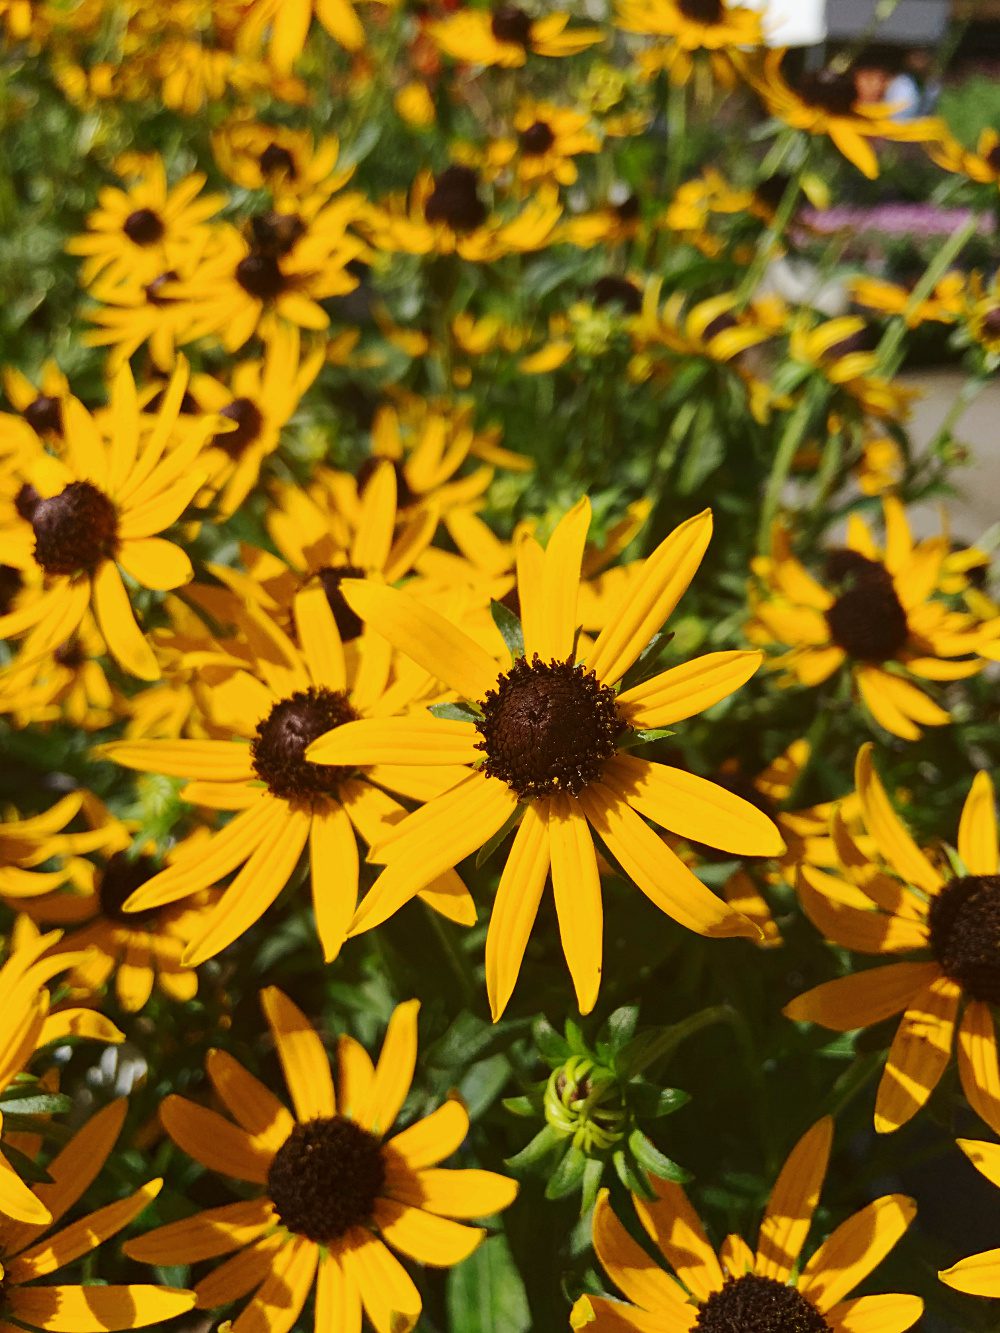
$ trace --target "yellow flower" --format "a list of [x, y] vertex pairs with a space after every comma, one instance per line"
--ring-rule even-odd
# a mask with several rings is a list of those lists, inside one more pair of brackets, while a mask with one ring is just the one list
[[446, 1269], [474, 1252], [487, 1232], [464, 1221], [505, 1210], [517, 1195], [516, 1182], [489, 1171], [441, 1169], [437, 1164], [455, 1152], [468, 1134], [469, 1117], [462, 1103], [455, 1099], [389, 1138], [389, 1134], [411, 1086], [417, 1053], [417, 1000], [399, 1005], [392, 1015], [377, 1065], [354, 1038], [342, 1034], [338, 1042], [339, 1085], [336, 1090], [321, 1038], [296, 1006], [276, 987], [262, 991], [260, 1000], [278, 1051], [295, 1113], [223, 1050], [209, 1053], [206, 1072], [231, 1119], [172, 1094], [162, 1103], [161, 1120], [174, 1142], [203, 1166], [239, 1181], [240, 1200], [156, 1229], [124, 1246], [131, 1259], [171, 1265], [229, 1256], [194, 1287], [198, 1308], [209, 1309], [251, 1295], [238, 1321], [265, 1329], [292, 1326], [315, 1284], [317, 1317], [322, 1327], [339, 1332], [360, 1329], [363, 1309], [378, 1333], [407, 1333], [416, 1326], [422, 1307], [421, 1296], [393, 1250], [420, 1263]]
[[817, 135], [827, 136], [837, 149], [868, 178], [876, 179], [880, 171], [871, 139], [924, 143], [938, 141], [943, 131], [942, 122], [934, 117], [903, 122], [894, 119], [891, 104], [858, 102], [853, 77], [849, 74], [835, 75], [828, 71], [807, 76], [796, 88], [784, 78], [782, 67], [786, 54], [783, 49], [768, 52], [761, 73], [756, 73], [747, 66], [748, 78], [770, 113], [792, 127]]
[[154, 417], [140, 415], [134, 382], [127, 364], [119, 371], [112, 388], [109, 416], [110, 439], [103, 435], [94, 417], [73, 397], [63, 403], [64, 443], [62, 457], [40, 456], [30, 468], [18, 498], [18, 519], [0, 534], [0, 560], [19, 569], [43, 575], [38, 591], [0, 619], [0, 634], [12, 637], [26, 635], [23, 661], [54, 650], [72, 637], [91, 606], [110, 653], [124, 670], [144, 680], [156, 680], [161, 673], [154, 654], [136, 622], [121, 571], [144, 587], [162, 591], [178, 587], [192, 577], [191, 561], [180, 547], [158, 535], [176, 523], [207, 478], [197, 465], [213, 421], [177, 423], [187, 380], [187, 366], [180, 364]]
[[756, 927], [729, 908], [690, 873], [642, 818], [646, 816], [677, 834], [737, 852], [774, 856], [784, 848], [774, 824], [753, 806], [692, 774], [644, 760], [629, 751], [645, 729], [670, 726], [725, 698], [753, 675], [761, 660], [753, 651], [710, 654], [617, 693], [624, 677], [686, 590], [710, 541], [711, 517], [708, 511], [681, 525], [659, 545], [582, 662], [575, 649], [579, 579], [590, 516], [590, 502], [583, 500], [560, 521], [545, 550], [525, 532], [517, 545], [518, 593], [524, 641], [507, 670], [467, 634], [405, 592], [367, 582], [344, 581], [343, 595], [362, 620], [471, 704], [468, 720], [418, 716], [349, 724], [312, 744], [306, 757], [317, 763], [419, 762], [428, 766], [464, 764], [465, 777], [378, 840], [370, 859], [387, 865], [355, 916], [352, 934], [373, 928], [399, 909], [419, 888], [422, 874], [442, 872], [488, 844], [504, 827], [519, 824], [494, 905], [486, 947], [486, 977], [493, 1016], [498, 1019], [510, 997], [550, 868], [562, 942], [583, 1013], [596, 1002], [602, 966], [602, 904], [592, 826], [621, 868], [656, 905], [687, 927], [709, 936], [756, 936]]
[[878, 1329], [880, 1333], [906, 1333], [922, 1315], [923, 1301], [911, 1295], [872, 1295], [852, 1299], [851, 1294], [902, 1237], [916, 1214], [915, 1201], [899, 1194], [877, 1198], [838, 1226], [803, 1264], [802, 1255], [828, 1168], [833, 1132], [833, 1119], [825, 1116], [802, 1137], [790, 1153], [770, 1195], [754, 1249], [739, 1235], [729, 1234], [716, 1253], [683, 1190], [676, 1184], [654, 1178], [655, 1199], [632, 1196], [633, 1207], [650, 1241], [677, 1277], [670, 1276], [629, 1233], [612, 1210], [607, 1192], [602, 1192], [593, 1216], [593, 1244], [600, 1264], [632, 1304], [604, 1296], [580, 1296], [571, 1315], [571, 1328], [599, 1333], [688, 1333], [725, 1333], [739, 1329], [794, 1329], [809, 1333], [847, 1333], [851, 1330]]
[[965, 176], [974, 183], [1000, 185], [1000, 134], [994, 128], [987, 128], [982, 131], [975, 151], [966, 150], [942, 125], [940, 137], [934, 142], [928, 144], [927, 153], [935, 163], [946, 171]]
[[97, 304], [84, 309], [84, 317], [97, 327], [84, 333], [81, 340], [86, 347], [110, 347], [107, 369], [109, 374], [116, 374], [141, 346], [147, 343], [151, 362], [162, 373], [176, 361], [176, 348], [189, 342], [199, 334], [195, 324], [195, 310], [191, 303], [177, 298], [177, 284], [190, 280], [198, 268], [200, 251], [192, 248], [177, 257], [177, 267], [161, 272], [148, 283], [95, 281], [88, 294]]
[[[300, 648], [254, 604], [236, 613], [251, 650], [250, 671], [233, 655], [228, 676], [215, 686], [205, 681], [206, 709], [216, 728], [235, 739], [120, 741], [101, 747], [102, 755], [127, 767], [188, 779], [182, 798], [210, 809], [237, 813], [207, 844], [193, 838], [180, 847], [171, 863], [128, 898], [125, 911], [145, 911], [185, 899], [239, 870], [181, 958], [185, 966], [196, 966], [223, 950], [261, 918], [287, 884], [307, 846], [317, 930], [328, 962], [338, 955], [357, 903], [359, 868], [356, 835], [370, 845], [401, 817], [404, 808], [383, 789], [424, 800], [463, 776], [458, 764], [430, 773], [415, 764], [415, 755], [388, 765], [316, 767], [303, 759], [310, 741], [360, 716], [386, 717], [426, 695], [427, 676], [415, 671], [393, 673], [389, 647], [370, 635], [345, 646], [323, 586], [315, 586], [295, 595], [293, 613]], [[471, 898], [451, 867], [430, 871], [418, 887], [424, 900], [437, 910], [468, 925], [475, 918]]]
[[364, 29], [350, 0], [256, 0], [245, 21], [251, 29], [269, 28], [268, 57], [275, 69], [286, 74], [304, 50], [314, 16], [331, 38], [349, 52], [361, 51], [365, 43]]
[[53, 360], [47, 360], [42, 368], [39, 387], [14, 367], [4, 367], [2, 377], [4, 392], [18, 415], [17, 424], [6, 414], [0, 415], [0, 446], [4, 451], [18, 446], [24, 424], [41, 438], [48, 440], [58, 439], [62, 433], [62, 400], [69, 395], [70, 389], [66, 377]]
[[517, 179], [528, 186], [549, 180], [565, 187], [574, 184], [578, 177], [578, 169], [573, 159], [577, 154], [599, 152], [600, 140], [588, 127], [588, 118], [585, 113], [546, 102], [523, 102], [517, 110], [513, 122], [517, 137], [498, 141], [491, 145], [486, 154], [487, 163], [493, 175], [514, 163]]
[[441, 21], [427, 25], [426, 32], [442, 52], [463, 63], [482, 66], [498, 65], [509, 69], [524, 66], [529, 54], [547, 57], [572, 56], [604, 40], [604, 34], [597, 28], [569, 28], [569, 14], [557, 11], [536, 20], [518, 6], [504, 3], [490, 10], [465, 8]]
[[417, 81], [409, 81], [397, 91], [394, 97], [394, 106], [401, 119], [416, 129], [427, 129], [434, 125], [436, 120], [436, 113], [433, 99], [425, 83]]
[[23, 1326], [60, 1333], [68, 1329], [128, 1330], [162, 1324], [193, 1308], [195, 1293], [159, 1284], [53, 1284], [35, 1282], [96, 1249], [138, 1217], [160, 1192], [163, 1182], [155, 1178], [133, 1193], [76, 1220], [51, 1236], [45, 1232], [73, 1208], [103, 1167], [121, 1131], [128, 1104], [122, 1099], [99, 1110], [65, 1145], [46, 1168], [50, 1180], [33, 1188], [43, 1219], [4, 1220], [0, 1235], [3, 1316]]
[[234, 119], [212, 134], [212, 149], [220, 169], [236, 184], [250, 190], [269, 190], [273, 198], [283, 201], [278, 211], [292, 211], [291, 200], [324, 200], [344, 187], [354, 175], [354, 167], [338, 168], [340, 146], [337, 137], [325, 137], [317, 143], [310, 132], [281, 125], [270, 125], [254, 120]]
[[248, 223], [248, 238], [227, 224], [218, 226], [212, 245], [188, 279], [170, 284], [165, 295], [190, 304], [192, 326], [190, 337], [215, 335], [229, 353], [241, 347], [255, 333], [267, 338], [282, 320], [309, 330], [326, 330], [330, 319], [318, 302], [352, 291], [359, 284], [346, 266], [365, 252], [363, 243], [347, 231], [356, 216], [357, 204], [351, 196], [345, 194], [308, 219], [297, 212], [266, 211], [253, 216]]
[[691, 78], [697, 53], [705, 53], [710, 57], [713, 70], [719, 80], [729, 85], [734, 81], [731, 54], [745, 48], [759, 46], [763, 40], [760, 14], [741, 5], [731, 5], [725, 0], [617, 0], [617, 25], [625, 31], [667, 39], [662, 45], [640, 55], [640, 65], [646, 77], [652, 77], [662, 69], [667, 71], [672, 82], [683, 85]]
[[922, 953], [923, 959], [890, 963], [824, 983], [793, 1000], [784, 1010], [787, 1017], [843, 1032], [863, 1028], [903, 1013], [877, 1093], [874, 1121], [877, 1132], [890, 1133], [906, 1123], [924, 1106], [948, 1066], [958, 1025], [958, 1070], [962, 1087], [973, 1109], [996, 1130], [1000, 1130], [1000, 1076], [992, 1006], [1000, 996], [1000, 965], [995, 924], [1000, 908], [1000, 869], [994, 789], [988, 773], [977, 773], [965, 802], [958, 833], [957, 860], [931, 859], [914, 841], [893, 809], [875, 770], [870, 743], [858, 753], [855, 778], [865, 826], [876, 847], [874, 855], [866, 855], [835, 815], [832, 830], [841, 865], [838, 876], [803, 867], [797, 886], [804, 911], [827, 938], [841, 947], [874, 956]]
[[[940, 1280], [953, 1289], [968, 1294], [983, 1297], [1000, 1297], [1000, 1250], [995, 1249], [965, 1258], [938, 1274]], [[957, 1140], [958, 1145], [976, 1168], [991, 1184], [1000, 1187], [1000, 1144], [970, 1140]]]
[[562, 211], [556, 191], [550, 187], [542, 187], [509, 222], [489, 209], [480, 197], [480, 183], [476, 171], [468, 165], [453, 164], [435, 175], [426, 170], [418, 174], [407, 198], [393, 195], [370, 207], [358, 224], [374, 247], [381, 250], [421, 255], [434, 254], [456, 254], [471, 262], [490, 262], [507, 255], [543, 249], [551, 240]]
[[914, 543], [902, 504], [894, 496], [883, 497], [886, 532], [885, 549], [880, 551], [865, 520], [855, 513], [850, 519], [845, 547], [828, 551], [826, 582], [818, 582], [791, 553], [786, 532], [776, 527], [772, 558], [757, 563], [762, 584], [753, 594], [752, 642], [783, 647], [773, 664], [802, 686], [818, 686], [846, 665], [865, 706], [881, 727], [907, 741], [921, 737], [921, 726], [946, 725], [951, 717], [913, 682], [959, 680], [978, 673], [985, 664], [980, 654], [997, 638], [997, 626], [982, 622], [970, 613], [950, 610], [938, 594], [938, 583], [948, 544], [941, 538]]
[[205, 223], [219, 211], [226, 200], [219, 194], [198, 198], [207, 178], [202, 174], [191, 174], [169, 189], [163, 160], [157, 156], [147, 160], [140, 175], [125, 189], [106, 187], [99, 195], [100, 207], [86, 217], [87, 232], [71, 238], [65, 246], [68, 253], [85, 258], [80, 271], [80, 282], [87, 288], [101, 275], [110, 283], [130, 282], [141, 285], [149, 284], [160, 274], [178, 266], [185, 250], [208, 240]]
[[954, 272], [939, 280], [931, 294], [924, 300], [911, 308], [911, 291], [902, 285], [867, 276], [850, 279], [847, 285], [853, 301], [869, 309], [895, 316], [905, 315], [907, 327], [915, 328], [928, 321], [950, 324], [960, 317], [965, 306], [966, 281], [963, 274]]
[[877, 496], [898, 486], [905, 472], [905, 460], [898, 443], [888, 434], [869, 437], [863, 444], [861, 458], [856, 469], [857, 484], [864, 495]]

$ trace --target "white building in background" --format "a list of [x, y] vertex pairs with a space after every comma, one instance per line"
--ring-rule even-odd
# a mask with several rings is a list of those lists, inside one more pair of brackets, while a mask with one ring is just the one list
[[743, 5], [761, 12], [765, 17], [764, 26], [769, 46], [784, 47], [815, 46], [825, 41], [827, 34], [826, 16], [827, 0], [739, 0]]
[[742, 4], [764, 13], [767, 38], [770, 45], [791, 47], [816, 46], [826, 41], [857, 38], [864, 35], [875, 41], [917, 46], [936, 44], [945, 34], [952, 7], [950, 0], [879, 0], [738, 0]]

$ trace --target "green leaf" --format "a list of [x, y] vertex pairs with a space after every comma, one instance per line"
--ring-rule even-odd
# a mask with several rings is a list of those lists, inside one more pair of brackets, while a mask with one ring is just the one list
[[570, 1056], [570, 1048], [564, 1037], [554, 1029], [547, 1019], [543, 1016], [536, 1020], [532, 1028], [532, 1035], [535, 1046], [544, 1059], [554, 1065], [561, 1065]]
[[516, 1173], [529, 1172], [539, 1165], [563, 1137], [550, 1125], [545, 1125], [521, 1151], [509, 1158], [505, 1159], [505, 1165]]
[[587, 1155], [575, 1145], [571, 1145], [549, 1179], [545, 1192], [545, 1198], [552, 1200], [564, 1198], [581, 1186], [588, 1160]]
[[63, 1094], [53, 1093], [42, 1093], [14, 1096], [5, 1093], [0, 1103], [0, 1112], [6, 1117], [48, 1115], [68, 1112], [72, 1106], [72, 1100]]
[[656, 675], [660, 668], [658, 664], [662, 652], [674, 637], [674, 632], [658, 631], [652, 638], [649, 643], [626, 673], [621, 682], [618, 692], [623, 692], [636, 686]]
[[646, 1171], [655, 1176], [675, 1183], [682, 1184], [691, 1179], [691, 1175], [658, 1150], [642, 1131], [637, 1128], [631, 1132], [628, 1141], [628, 1146], [638, 1164]]
[[532, 1321], [526, 1292], [511, 1255], [506, 1239], [502, 1234], [488, 1237], [466, 1261], [452, 1268], [448, 1273], [446, 1296], [448, 1315], [448, 1327], [467, 1333], [528, 1333]]
[[612, 1161], [620, 1181], [629, 1192], [644, 1198], [652, 1198], [652, 1191], [648, 1181], [637, 1168], [637, 1166], [623, 1147], [617, 1147], [612, 1155]]
[[583, 1177], [581, 1198], [580, 1215], [583, 1216], [590, 1212], [596, 1204], [597, 1196], [603, 1176], [605, 1163], [604, 1159], [597, 1157], [591, 1157], [587, 1162]]
[[428, 711], [435, 717], [447, 720], [476, 721], [482, 716], [470, 706], [460, 702], [448, 702], [430, 705]]
[[477, 870], [482, 866], [510, 833], [520, 822], [526, 808], [524, 803], [519, 803], [515, 809], [498, 832], [484, 844], [477, 855], [475, 863]]
[[523, 631], [520, 619], [512, 611], [497, 600], [492, 599], [490, 609], [493, 620], [502, 636], [513, 661], [525, 657], [525, 651]]
[[0, 1151], [17, 1173], [24, 1180], [35, 1183], [52, 1183], [52, 1178], [48, 1172], [27, 1155], [6, 1142], [0, 1142]]
[[524, 1095], [502, 1099], [502, 1106], [512, 1114], [524, 1117], [539, 1115], [544, 1105], [542, 1094], [535, 1095]]
[[611, 1014], [606, 1025], [608, 1038], [612, 1047], [616, 1050], [621, 1048], [634, 1034], [638, 1018], [639, 1009], [637, 1004], [620, 1007]]
[[655, 728], [653, 729], [637, 730], [627, 733], [618, 743], [618, 750], [630, 750], [676, 734], [675, 729], [665, 728]]

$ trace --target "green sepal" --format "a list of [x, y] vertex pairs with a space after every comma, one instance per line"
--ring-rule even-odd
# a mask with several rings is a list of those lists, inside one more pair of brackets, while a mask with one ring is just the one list
[[477, 869], [481, 868], [509, 834], [520, 822], [526, 808], [525, 803], [519, 803], [500, 829], [480, 849], [476, 857], [475, 865]]
[[592, 1210], [595, 1205], [603, 1176], [605, 1164], [604, 1158], [592, 1157], [587, 1160], [583, 1175], [580, 1210], [580, 1217], [584, 1216]]
[[435, 717], [446, 720], [470, 721], [475, 722], [481, 717], [480, 713], [470, 705], [458, 702], [448, 702], [430, 705], [428, 711]]
[[525, 649], [523, 631], [520, 619], [508, 608], [494, 598], [490, 605], [491, 614], [494, 622], [504, 640], [512, 661], [525, 657]]
[[24, 1153], [7, 1142], [0, 1142], [0, 1151], [14, 1170], [26, 1181], [37, 1183], [52, 1183], [52, 1178], [47, 1171]]
[[546, 1124], [520, 1152], [505, 1160], [505, 1165], [514, 1172], [529, 1172], [540, 1164], [562, 1138], [552, 1126]]
[[690, 1174], [661, 1152], [655, 1146], [640, 1129], [635, 1128], [629, 1136], [628, 1146], [637, 1163], [649, 1174], [682, 1185], [691, 1179]]
[[545, 1197], [550, 1200], [562, 1199], [582, 1185], [588, 1160], [587, 1155], [574, 1145], [571, 1145], [550, 1177], [545, 1192]]

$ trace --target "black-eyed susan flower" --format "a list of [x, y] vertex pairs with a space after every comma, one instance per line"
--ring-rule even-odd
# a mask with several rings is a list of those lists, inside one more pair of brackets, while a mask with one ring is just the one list
[[599, 152], [600, 140], [589, 127], [587, 114], [578, 110], [542, 101], [523, 102], [515, 112], [513, 126], [516, 137], [499, 140], [491, 144], [485, 155], [486, 164], [492, 174], [513, 167], [518, 180], [530, 186], [546, 180], [565, 186], [575, 184], [579, 174], [575, 159], [579, 155]]
[[593, 1244], [601, 1266], [628, 1300], [586, 1295], [579, 1297], [571, 1317], [572, 1328], [602, 1333], [791, 1333], [845, 1333], [877, 1329], [881, 1333], [905, 1333], [922, 1316], [923, 1302], [915, 1296], [898, 1294], [850, 1296], [904, 1235], [916, 1212], [914, 1200], [898, 1194], [879, 1197], [840, 1224], [803, 1263], [803, 1254], [829, 1164], [834, 1122], [827, 1116], [808, 1130], [789, 1155], [771, 1193], [754, 1248], [740, 1235], [728, 1234], [717, 1253], [680, 1185], [656, 1180], [654, 1200], [632, 1195], [633, 1206], [647, 1235], [673, 1275], [631, 1236], [613, 1211], [606, 1191], [599, 1199], [593, 1218]]
[[[992, 1249], [963, 1259], [938, 1274], [940, 1280], [953, 1289], [971, 1295], [996, 1298], [1000, 1297], [1000, 1249]], [[1000, 1188], [1000, 1144], [971, 1140], [958, 1140], [958, 1145], [978, 1171], [992, 1184]]]
[[[356, 836], [371, 844], [401, 818], [405, 809], [382, 788], [409, 797], [426, 798], [464, 776], [457, 763], [437, 774], [416, 766], [416, 754], [395, 764], [316, 766], [303, 757], [311, 741], [362, 716], [390, 717], [427, 691], [425, 673], [410, 672], [392, 680], [389, 646], [368, 636], [347, 650], [321, 584], [296, 594], [293, 615], [299, 647], [258, 607], [248, 606], [240, 620], [251, 650], [249, 669], [234, 669], [210, 691], [206, 708], [216, 727], [239, 739], [121, 741], [102, 746], [103, 755], [128, 767], [188, 779], [182, 797], [211, 809], [233, 812], [236, 816], [205, 845], [199, 837], [178, 849], [170, 865], [135, 890], [125, 903], [126, 912], [148, 911], [188, 898], [238, 871], [182, 956], [184, 966], [196, 966], [224, 949], [260, 919], [286, 886], [307, 847], [316, 927], [328, 961], [339, 953], [357, 903], [359, 871]], [[467, 890], [452, 869], [429, 872], [419, 889], [430, 906], [468, 925], [476, 916]]]
[[19, 661], [8, 671], [0, 675], [0, 711], [11, 714], [16, 725], [27, 726], [61, 721], [86, 730], [97, 730], [112, 724], [123, 701], [109, 682], [106, 666], [107, 649], [92, 614], [88, 610], [73, 635], [41, 658]]
[[[7, 814], [0, 824], [0, 895], [15, 898], [27, 898], [45, 894], [65, 884], [70, 874], [69, 865], [64, 860], [100, 846], [106, 841], [105, 833], [91, 829], [76, 831], [69, 828], [84, 805], [88, 793], [78, 790], [63, 797], [40, 814], [22, 818]], [[54, 860], [62, 862], [58, 867], [41, 868]]]
[[50, 1228], [74, 1207], [105, 1164], [120, 1133], [127, 1107], [123, 1099], [106, 1106], [82, 1126], [47, 1165], [48, 1182], [32, 1187], [41, 1217], [6, 1216], [0, 1224], [0, 1316], [10, 1326], [62, 1333], [90, 1330], [114, 1331], [159, 1326], [194, 1307], [194, 1293], [165, 1285], [133, 1283], [121, 1285], [38, 1282], [79, 1258], [90, 1253], [133, 1221], [157, 1196], [164, 1182], [155, 1178], [131, 1194], [82, 1217], [49, 1235]]
[[219, 167], [236, 184], [248, 190], [268, 190], [274, 198], [325, 199], [345, 186], [354, 174], [354, 168], [339, 166], [340, 144], [336, 137], [325, 137], [317, 142], [311, 132], [282, 125], [238, 118], [226, 123], [212, 134], [212, 149]]
[[357, 202], [344, 194], [308, 218], [299, 213], [270, 210], [253, 215], [244, 234], [229, 224], [219, 224], [212, 245], [188, 279], [166, 285], [164, 295], [188, 305], [191, 313], [191, 337], [216, 336], [228, 352], [238, 350], [255, 332], [266, 338], [282, 320], [308, 330], [326, 330], [330, 320], [320, 301], [352, 291], [359, 282], [346, 266], [364, 253], [364, 244], [347, 230], [357, 213]]
[[199, 423], [185, 418], [183, 431], [178, 430], [178, 414], [188, 378], [186, 364], [179, 365], [155, 415], [146, 419], [140, 414], [134, 381], [127, 365], [115, 376], [108, 413], [108, 437], [79, 401], [70, 397], [63, 405], [65, 442], [60, 459], [39, 455], [28, 471], [17, 500], [17, 520], [0, 535], [0, 559], [16, 568], [42, 573], [39, 589], [0, 620], [0, 633], [13, 637], [26, 635], [22, 651], [25, 661], [55, 649], [72, 637], [91, 606], [109, 652], [124, 670], [141, 679], [154, 680], [161, 674], [154, 653], [136, 622], [122, 572], [143, 587], [161, 591], [176, 588], [192, 577], [190, 558], [179, 546], [159, 535], [178, 520], [208, 476], [198, 468], [200, 452], [214, 427], [211, 418]]
[[170, 188], [162, 158], [157, 155], [144, 160], [142, 173], [123, 189], [108, 186], [100, 192], [99, 207], [86, 218], [86, 232], [67, 241], [66, 252], [83, 258], [79, 281], [88, 288], [101, 275], [110, 283], [129, 281], [142, 285], [152, 282], [158, 275], [177, 266], [184, 251], [207, 241], [207, 221], [220, 211], [225, 199], [220, 195], [200, 195], [207, 179], [203, 174], [190, 174]]
[[407, 197], [390, 196], [368, 207], [358, 226], [378, 250], [416, 254], [456, 254], [472, 262], [492, 262], [506, 255], [540, 250], [549, 243], [560, 217], [561, 208], [555, 188], [543, 186], [521, 206], [518, 213], [509, 221], [499, 212], [493, 212], [481, 196], [482, 185], [475, 168], [455, 162], [435, 175], [426, 170], [417, 175]]
[[365, 43], [364, 29], [351, 0], [255, 0], [245, 21], [253, 30], [260, 26], [267, 29], [267, 56], [274, 68], [283, 74], [289, 72], [305, 47], [314, 16], [333, 40], [349, 52], [361, 51]]
[[735, 82], [731, 54], [760, 45], [763, 39], [761, 15], [756, 10], [723, 0], [617, 0], [616, 23], [623, 31], [653, 36], [660, 40], [651, 50], [643, 51], [638, 58], [645, 77], [650, 77], [665, 69], [674, 83], [684, 84], [691, 78], [697, 57], [702, 54], [709, 58], [716, 77], [726, 84]]
[[427, 25], [427, 34], [442, 52], [464, 63], [482, 66], [498, 65], [509, 69], [525, 65], [529, 54], [552, 58], [572, 56], [604, 40], [604, 35], [599, 28], [569, 28], [569, 14], [557, 11], [536, 19], [515, 4], [500, 4], [491, 9], [467, 7], [438, 22]]
[[[450, 1170], [437, 1166], [461, 1146], [470, 1125], [463, 1103], [453, 1100], [389, 1138], [390, 1132], [409, 1091], [417, 1054], [417, 1001], [396, 1007], [376, 1066], [356, 1040], [344, 1034], [338, 1041], [339, 1080], [336, 1090], [321, 1038], [287, 996], [272, 986], [260, 998], [280, 1057], [295, 1115], [272, 1092], [223, 1051], [211, 1052], [206, 1068], [214, 1089], [232, 1120], [173, 1094], [161, 1106], [161, 1120], [174, 1141], [198, 1162], [239, 1182], [241, 1201], [193, 1215], [127, 1243], [126, 1254], [143, 1261], [170, 1265], [229, 1256], [194, 1287], [199, 1308], [208, 1309], [251, 1295], [238, 1320], [270, 1328], [291, 1328], [314, 1285], [320, 1325], [345, 1331], [361, 1329], [362, 1308], [378, 1333], [403, 1333], [415, 1327], [422, 1308], [421, 1296], [393, 1250], [421, 1264], [450, 1268], [475, 1250], [486, 1231], [465, 1221], [504, 1210], [516, 1197], [516, 1183], [500, 1175], [478, 1169]], [[259, 1190], [247, 1198], [247, 1185]]]
[[[66, 376], [51, 358], [43, 365], [37, 385], [16, 367], [3, 367], [2, 380], [5, 395], [19, 417], [43, 440], [58, 440], [62, 433], [62, 401], [71, 392]], [[6, 413], [0, 416], [0, 448], [6, 452], [8, 431], [12, 428]]]
[[855, 303], [869, 309], [892, 316], [904, 316], [909, 329], [930, 321], [952, 325], [961, 315], [966, 303], [966, 281], [964, 273], [952, 272], [938, 281], [931, 292], [924, 300], [914, 303], [911, 289], [904, 285], [866, 275], [851, 279], [848, 285], [851, 296]]
[[952, 173], [964, 176], [974, 183], [1000, 186], [1000, 132], [990, 126], [982, 130], [974, 150], [967, 150], [942, 124], [940, 137], [927, 145], [928, 156], [939, 166]]
[[953, 610], [938, 591], [941, 568], [949, 548], [943, 538], [914, 542], [902, 503], [888, 495], [882, 499], [886, 532], [884, 549], [880, 549], [866, 521], [857, 514], [850, 516], [845, 545], [827, 552], [824, 581], [818, 581], [792, 553], [787, 532], [776, 528], [772, 555], [756, 564], [761, 583], [753, 590], [752, 641], [778, 650], [772, 664], [783, 672], [785, 681], [813, 688], [846, 668], [870, 716], [889, 732], [907, 741], [919, 738], [922, 727], [946, 725], [950, 714], [924, 692], [924, 683], [959, 680], [976, 674], [985, 665], [981, 654], [996, 637], [996, 627], [963, 610]]
[[109, 347], [107, 370], [112, 375], [142, 347], [147, 347], [154, 367], [163, 372], [175, 363], [177, 348], [191, 342], [198, 334], [193, 303], [177, 297], [177, 284], [190, 280], [198, 268], [200, 252], [192, 248], [177, 259], [176, 266], [158, 273], [149, 283], [127, 281], [118, 283], [96, 280], [88, 294], [93, 303], [84, 309], [84, 316], [94, 327], [84, 332], [81, 341], [86, 347]]
[[994, 789], [988, 773], [980, 772], [973, 781], [960, 818], [956, 859], [928, 854], [917, 845], [895, 811], [876, 772], [870, 743], [860, 750], [855, 772], [864, 826], [875, 847], [871, 855], [861, 849], [842, 821], [834, 817], [833, 834], [840, 862], [839, 875], [802, 867], [798, 889], [803, 908], [825, 936], [841, 947], [877, 957], [917, 954], [916, 960], [897, 961], [826, 982], [793, 1000], [784, 1011], [788, 1017], [841, 1031], [866, 1027], [903, 1013], [878, 1090], [875, 1109], [875, 1129], [886, 1134], [906, 1123], [924, 1106], [950, 1062], [957, 1027], [958, 1069], [963, 1089], [973, 1109], [995, 1128], [1000, 1128], [1000, 1076], [992, 1006], [1000, 1001], [1000, 956], [995, 945], [1000, 904], [1000, 871]]
[[524, 638], [507, 670], [463, 631], [404, 591], [358, 581], [344, 581], [341, 592], [361, 619], [468, 702], [467, 720], [418, 717], [351, 724], [311, 745], [307, 755], [315, 763], [421, 762], [427, 766], [465, 764], [465, 777], [380, 839], [370, 857], [387, 866], [360, 907], [351, 929], [354, 933], [374, 928], [414, 896], [424, 869], [438, 874], [489, 843], [502, 828], [519, 824], [494, 905], [486, 947], [486, 977], [494, 1019], [509, 1000], [550, 868], [562, 942], [583, 1012], [596, 1002], [602, 966], [602, 904], [593, 829], [624, 872], [662, 910], [689, 928], [709, 936], [756, 936], [757, 928], [708, 891], [644, 821], [643, 815], [676, 833], [739, 852], [775, 856], [784, 846], [772, 822], [753, 806], [703, 779], [629, 753], [644, 729], [670, 726], [725, 698], [753, 675], [761, 660], [753, 651], [710, 654], [622, 690], [621, 681], [688, 588], [707, 547], [712, 527], [708, 511], [686, 522], [660, 543], [589, 651], [578, 662], [575, 648], [580, 570], [591, 514], [584, 499], [560, 521], [545, 549], [525, 532], [517, 545], [517, 588]]
[[891, 104], [861, 102], [852, 75], [826, 70], [810, 74], [795, 85], [786, 79], [782, 68], [787, 52], [779, 49], [768, 53], [760, 72], [748, 71], [748, 77], [770, 113], [792, 127], [829, 138], [833, 145], [869, 179], [877, 179], [880, 166], [871, 140], [928, 143], [940, 140], [943, 125], [939, 119], [929, 117], [908, 121], [895, 120]]

